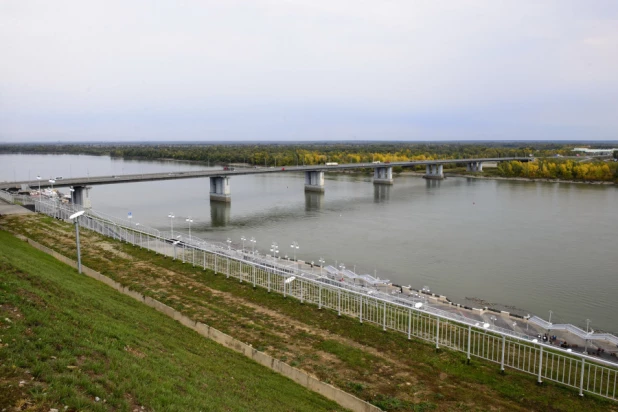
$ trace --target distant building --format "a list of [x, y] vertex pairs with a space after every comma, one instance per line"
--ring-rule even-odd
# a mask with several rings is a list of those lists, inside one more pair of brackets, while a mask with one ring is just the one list
[[612, 155], [614, 151], [618, 151], [618, 148], [607, 148], [601, 149], [579, 148], [575, 148], [571, 151], [577, 152], [581, 152], [592, 155]]

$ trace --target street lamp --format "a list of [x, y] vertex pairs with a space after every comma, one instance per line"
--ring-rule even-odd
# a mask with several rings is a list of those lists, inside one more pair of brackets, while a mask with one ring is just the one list
[[300, 249], [299, 248], [298, 242], [294, 241], [293, 242], [291, 245], [292, 250], [293, 249], [294, 260], [296, 261], [296, 250]]
[[231, 246], [232, 240], [229, 238], [228, 237], [226, 241], [228, 245], [228, 250], [231, 250]]
[[245, 236], [241, 236], [242, 246], [242, 251], [244, 255], [245, 242], [247, 239], [246, 240]]
[[548, 322], [551, 326], [551, 318], [553, 311], [551, 310], [549, 310], [549, 320]]
[[[587, 335], [589, 334], [589, 325], [591, 322], [591, 320], [590, 319], [586, 319], [586, 331]], [[588, 336], [587, 337], [586, 335], [585, 343], [585, 347], [584, 354], [588, 354], [587, 350], [588, 342]]]
[[179, 240], [178, 240], [172, 242], [173, 246], [173, 257], [175, 261], [177, 256], [176, 250], [176, 247], [179, 242], [180, 244], [180, 237], [182, 236], [178, 236]]
[[270, 251], [271, 252], [274, 259], [276, 259], [277, 255], [279, 252], [279, 248], [277, 242], [272, 242], [271, 246]]
[[77, 253], [78, 269], [78, 273], [82, 274], [81, 257], [80, 249], [79, 230], [79, 217], [86, 213], [82, 210], [75, 213], [70, 216], [69, 217], [70, 220], [74, 220], [75, 224], [76, 236]]
[[168, 215], [169, 219], [170, 217], [171, 231], [171, 236], [173, 239], [173, 219], [176, 217], [173, 214], [173, 212], [170, 212]]
[[320, 276], [322, 276], [323, 268], [323, 267], [325, 263], [325, 261], [321, 256], [318, 261], [320, 264]]
[[251, 237], [250, 241], [252, 244], [252, 254], [255, 254], [255, 249], [256, 239], [253, 237]]
[[192, 219], [189, 217], [187, 217], [185, 221], [189, 223], [189, 240], [190, 242], [192, 238], [191, 231], [191, 224], [193, 223], [193, 219]]
[[37, 175], [38, 185], [39, 199], [39, 203], [41, 199], [41, 189], [40, 185], [41, 177], [40, 175]]

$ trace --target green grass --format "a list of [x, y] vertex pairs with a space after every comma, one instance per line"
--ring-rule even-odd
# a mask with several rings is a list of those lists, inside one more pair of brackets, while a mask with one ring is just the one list
[[0, 405], [15, 410], [46, 410], [53, 409], [104, 411], [112, 410], [131, 411], [142, 406], [147, 410], [169, 411], [216, 410], [243, 411], [291, 411], [342, 410], [337, 405], [242, 356], [200, 336], [176, 322], [98, 282], [84, 276], [0, 230]]
[[[91, 243], [83, 257], [85, 264], [140, 292], [160, 300], [194, 319], [204, 322], [316, 376], [321, 379], [390, 411], [425, 410], [437, 406], [437, 410], [485, 410], [522, 411], [534, 410], [618, 412], [618, 403], [587, 394], [581, 399], [575, 389], [547, 382], [542, 386], [536, 386], [534, 376], [508, 369], [505, 375], [499, 374], [499, 365], [474, 358], [471, 364], [466, 363], [464, 354], [447, 350], [436, 353], [434, 345], [417, 339], [407, 340], [405, 335], [391, 331], [385, 332], [379, 327], [344, 316], [338, 317], [336, 312], [324, 309], [273, 293], [268, 293], [262, 288], [253, 289], [249, 283], [197, 268], [141, 249], [84, 231], [83, 238]], [[50, 247], [69, 257], [75, 256], [75, 242], [65, 232], [69, 225], [44, 217], [30, 215], [26, 217], [4, 218], [1, 223]], [[111, 253], [109, 261], [102, 258], [103, 252], [111, 249], [126, 253], [130, 260]], [[256, 309], [268, 310], [283, 317], [275, 318]], [[160, 280], [168, 282], [163, 288]]]

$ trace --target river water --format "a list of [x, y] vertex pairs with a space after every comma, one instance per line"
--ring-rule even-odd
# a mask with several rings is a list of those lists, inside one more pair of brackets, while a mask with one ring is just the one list
[[[168, 213], [174, 212], [174, 230], [188, 232], [187, 216], [193, 218], [192, 235], [221, 242], [229, 238], [240, 248], [242, 236], [257, 239], [256, 248], [266, 254], [272, 242], [278, 242], [281, 255], [293, 254], [290, 243], [298, 241], [297, 258], [317, 262], [321, 256], [329, 264], [344, 264], [347, 268], [389, 279], [395, 283], [419, 288], [425, 286], [456, 301], [480, 308], [479, 299], [521, 314], [534, 314], [547, 319], [551, 310], [553, 323], [571, 323], [584, 327], [588, 318], [593, 329], [618, 332], [618, 190], [614, 186], [482, 180], [459, 178], [431, 182], [410, 174], [396, 177], [394, 186], [373, 186], [371, 177], [352, 174], [327, 174], [325, 194], [304, 193], [304, 174], [282, 173], [231, 178], [232, 203], [227, 205], [209, 202], [209, 182], [207, 178], [96, 186], [90, 191], [93, 208], [122, 218], [132, 213], [133, 221], [167, 231], [171, 228]], [[87, 176], [205, 169], [205, 166], [171, 161], [139, 161], [75, 155], [0, 155], [0, 181], [56, 177]], [[247, 240], [245, 248], [253, 247]]]

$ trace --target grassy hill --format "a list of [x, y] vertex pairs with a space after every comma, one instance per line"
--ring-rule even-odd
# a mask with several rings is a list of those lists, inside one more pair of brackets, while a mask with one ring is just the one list
[[342, 410], [339, 406], [305, 389], [234, 352], [218, 345], [185, 328], [178, 323], [98, 282], [84, 276], [0, 230], [0, 406], [9, 410], [51, 410], [129, 411], [138, 410], [178, 411], [206, 410], [211, 411], [291, 411]]
[[[618, 412], [618, 403], [588, 395], [579, 398], [577, 390], [546, 381], [543, 386], [537, 386], [535, 377], [509, 369], [502, 376], [498, 365], [475, 358], [467, 365], [464, 354], [447, 350], [436, 352], [433, 344], [416, 339], [408, 340], [404, 334], [383, 331], [378, 327], [344, 316], [338, 317], [336, 312], [318, 308], [259, 288], [253, 289], [250, 283], [231, 278], [169, 258], [83, 230], [80, 234], [83, 263], [120, 283], [166, 304], [195, 320], [205, 323], [270, 355], [389, 411], [532, 411]], [[71, 258], [76, 255], [73, 226], [48, 217], [33, 215], [0, 218], [0, 225], [27, 236]]]

